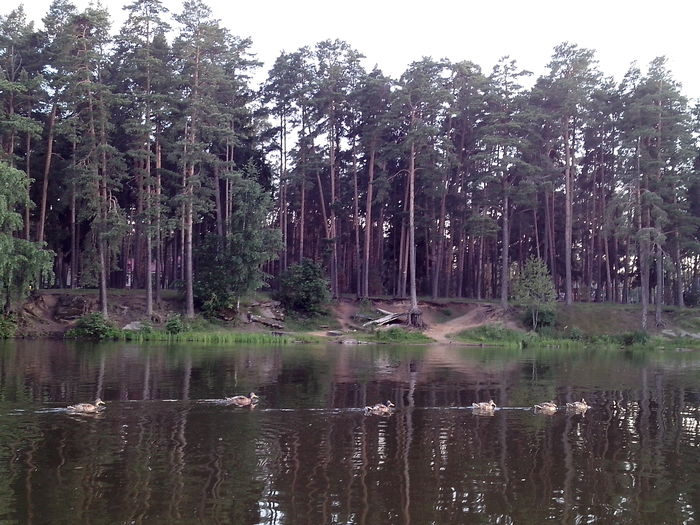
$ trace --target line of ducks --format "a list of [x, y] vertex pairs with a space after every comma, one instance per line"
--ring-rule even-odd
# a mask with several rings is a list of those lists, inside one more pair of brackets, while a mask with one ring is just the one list
[[[107, 404], [98, 397], [94, 404], [86, 403], [81, 403], [67, 407], [67, 411], [78, 414], [96, 414], [103, 410]], [[229, 404], [239, 407], [249, 407], [253, 408], [259, 401], [259, 397], [252, 391], [249, 396], [240, 395], [224, 398], [223, 402]], [[364, 407], [364, 413], [367, 415], [377, 415], [384, 416], [392, 414], [395, 408], [395, 404], [389, 400], [385, 404], [381, 403]], [[472, 408], [476, 413], [483, 414], [492, 414], [498, 406], [492, 399], [487, 402], [472, 403]], [[554, 414], [560, 408], [554, 401], [550, 401], [534, 405], [534, 412], [549, 415]], [[590, 407], [583, 397], [581, 400], [565, 404], [566, 411], [578, 413], [585, 413]]]
[[[106, 403], [98, 397], [93, 404], [89, 403], [80, 403], [66, 407], [67, 411], [74, 414], [97, 414], [104, 410]], [[238, 395], [236, 396], [224, 398], [223, 402], [226, 404], [231, 404], [240, 407], [254, 407], [260, 399], [255, 393], [251, 392], [249, 396]]]
[[[372, 406], [368, 406], [363, 409], [366, 415], [391, 415], [395, 406], [390, 400], [385, 404], [379, 403]], [[497, 406], [493, 399], [486, 402], [472, 403], [471, 407], [475, 413], [482, 415], [488, 415], [493, 414]], [[554, 414], [559, 408], [555, 402], [551, 401], [534, 405], [534, 412], [549, 415]], [[586, 403], [583, 397], [581, 401], [567, 402], [564, 408], [569, 412], [578, 413], [584, 413], [591, 407]]]

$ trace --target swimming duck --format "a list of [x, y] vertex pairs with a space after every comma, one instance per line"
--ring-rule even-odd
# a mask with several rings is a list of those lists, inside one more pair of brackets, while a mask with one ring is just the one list
[[496, 403], [492, 400], [487, 401], [489, 402], [472, 403], [472, 408], [476, 410], [485, 411], [493, 411], [496, 407]]
[[581, 401], [577, 401], [570, 403], [566, 402], [567, 409], [577, 412], [584, 412], [590, 408], [590, 406], [586, 403], [584, 398], [582, 398]]
[[372, 406], [367, 406], [364, 408], [365, 414], [380, 415], [390, 415], [395, 407], [395, 404], [389, 400], [384, 404], [379, 403]]
[[68, 406], [67, 410], [74, 413], [89, 414], [94, 414], [100, 412], [107, 404], [98, 397], [96, 399], [94, 404], [86, 403], [81, 403], [74, 405]]
[[552, 401], [546, 402], [539, 404], [534, 405], [535, 412], [547, 414], [552, 414], [556, 412], [558, 408], [556, 404]]
[[236, 396], [225, 398], [225, 402], [231, 404], [235, 405], [240, 407], [251, 406], [258, 402], [259, 397], [252, 391], [249, 396], [238, 395]]

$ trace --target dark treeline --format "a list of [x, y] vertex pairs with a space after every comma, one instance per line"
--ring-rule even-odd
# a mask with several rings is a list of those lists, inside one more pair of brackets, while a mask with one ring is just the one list
[[[662, 304], [684, 305], [684, 297], [694, 297], [698, 272], [699, 201], [697, 115], [660, 57], [643, 70], [633, 65], [619, 84], [598, 71], [594, 52], [566, 43], [556, 47], [545, 74], [523, 88], [528, 73], [507, 57], [487, 73], [474, 63], [424, 58], [409, 65], [399, 80], [362, 68], [362, 55], [343, 41], [326, 41], [278, 56], [259, 91], [250, 78], [260, 65], [251, 52], [251, 41], [231, 35], [200, 0], [186, 0], [182, 13], [169, 15], [158, 0], [136, 0], [124, 8], [129, 18], [114, 37], [106, 11], [97, 6], [79, 12], [68, 0], [54, 0], [39, 30], [26, 20], [21, 7], [0, 19], [0, 153], [3, 163], [26, 172], [32, 178], [20, 237], [44, 243], [53, 251], [56, 287], [100, 287], [104, 313], [108, 286], [148, 289], [149, 311], [163, 289], [181, 286], [187, 297], [187, 315], [194, 315], [198, 274], [213, 253], [266, 252], [245, 260], [275, 276], [304, 257], [324, 263], [334, 294], [493, 298], [508, 302], [511, 279], [528, 257], [540, 257], [548, 264], [560, 295], [567, 301], [636, 302], [655, 305], [659, 322]], [[262, 243], [260, 235], [271, 228], [279, 230], [280, 244], [274, 235]]]

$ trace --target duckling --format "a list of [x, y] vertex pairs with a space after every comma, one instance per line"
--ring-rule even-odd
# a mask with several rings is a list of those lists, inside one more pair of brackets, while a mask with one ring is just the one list
[[581, 401], [577, 401], [570, 403], [567, 402], [566, 405], [568, 410], [576, 412], [584, 412], [591, 407], [586, 403], [584, 398], [582, 398]]
[[472, 403], [472, 408], [479, 411], [484, 412], [493, 412], [496, 407], [496, 403], [492, 400], [487, 401], [489, 402]]
[[379, 403], [372, 406], [367, 406], [363, 409], [366, 415], [390, 415], [393, 411], [395, 404], [389, 400], [384, 404]]
[[68, 406], [67, 410], [73, 413], [88, 414], [95, 414], [100, 412], [107, 404], [98, 397], [96, 399], [94, 404], [86, 403], [81, 403], [74, 405]]
[[258, 402], [259, 398], [254, 392], [251, 392], [249, 396], [239, 395], [225, 398], [225, 402], [237, 406], [241, 407], [250, 406], [254, 406]]
[[550, 415], [556, 412], [558, 408], [556, 404], [552, 401], [546, 402], [539, 404], [534, 405], [535, 412]]

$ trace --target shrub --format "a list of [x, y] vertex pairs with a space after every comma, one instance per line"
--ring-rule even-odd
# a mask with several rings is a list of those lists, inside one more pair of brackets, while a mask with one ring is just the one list
[[[513, 284], [514, 295], [517, 302], [526, 306], [531, 319], [527, 324], [533, 329], [543, 326], [547, 326], [554, 323], [554, 302], [556, 298], [556, 293], [552, 279], [546, 264], [542, 259], [532, 257], [527, 260], [519, 275]], [[540, 318], [547, 316], [550, 311], [551, 320], [548, 321]]]
[[13, 337], [16, 331], [17, 326], [16, 321], [13, 316], [9, 315], [0, 315], [0, 339], [7, 339]]
[[527, 335], [520, 332], [506, 328], [500, 325], [483, 325], [475, 328], [465, 330], [456, 335], [458, 339], [470, 342], [485, 343], [498, 343], [505, 342], [518, 343]]
[[640, 331], [624, 333], [619, 336], [619, 342], [625, 346], [640, 345], [648, 344], [649, 340], [649, 336], [646, 332]]
[[[533, 315], [533, 307], [528, 307], [525, 312], [522, 319], [524, 324], [529, 328], [538, 331], [544, 327], [553, 327], [556, 322], [556, 309], [551, 305], [549, 306], [539, 307], [537, 313]], [[536, 326], [533, 326], [533, 319], [536, 320]]]
[[585, 339], [585, 335], [582, 330], [577, 327], [572, 327], [566, 331], [566, 337], [569, 339], [577, 341], [581, 341]]
[[425, 343], [433, 342], [433, 340], [419, 332], [409, 331], [399, 327], [392, 327], [388, 329], [376, 331], [371, 338], [373, 341], [390, 343], [397, 342], [402, 342]]
[[690, 307], [697, 307], [700, 303], [700, 288], [694, 284], [690, 289], [686, 290], [683, 294], [685, 306]]
[[166, 332], [172, 335], [178, 334], [184, 331], [185, 327], [181, 317], [179, 315], [170, 318], [166, 321], [165, 326]]
[[280, 289], [277, 295], [279, 301], [286, 310], [307, 315], [323, 313], [323, 307], [330, 299], [329, 285], [322, 267], [315, 262], [305, 258], [301, 263], [290, 266], [280, 278]]
[[98, 340], [111, 339], [118, 339], [121, 335], [121, 331], [115, 327], [100, 313], [95, 312], [81, 317], [76, 323], [75, 327], [66, 333], [66, 337], [81, 339], [94, 339]]

